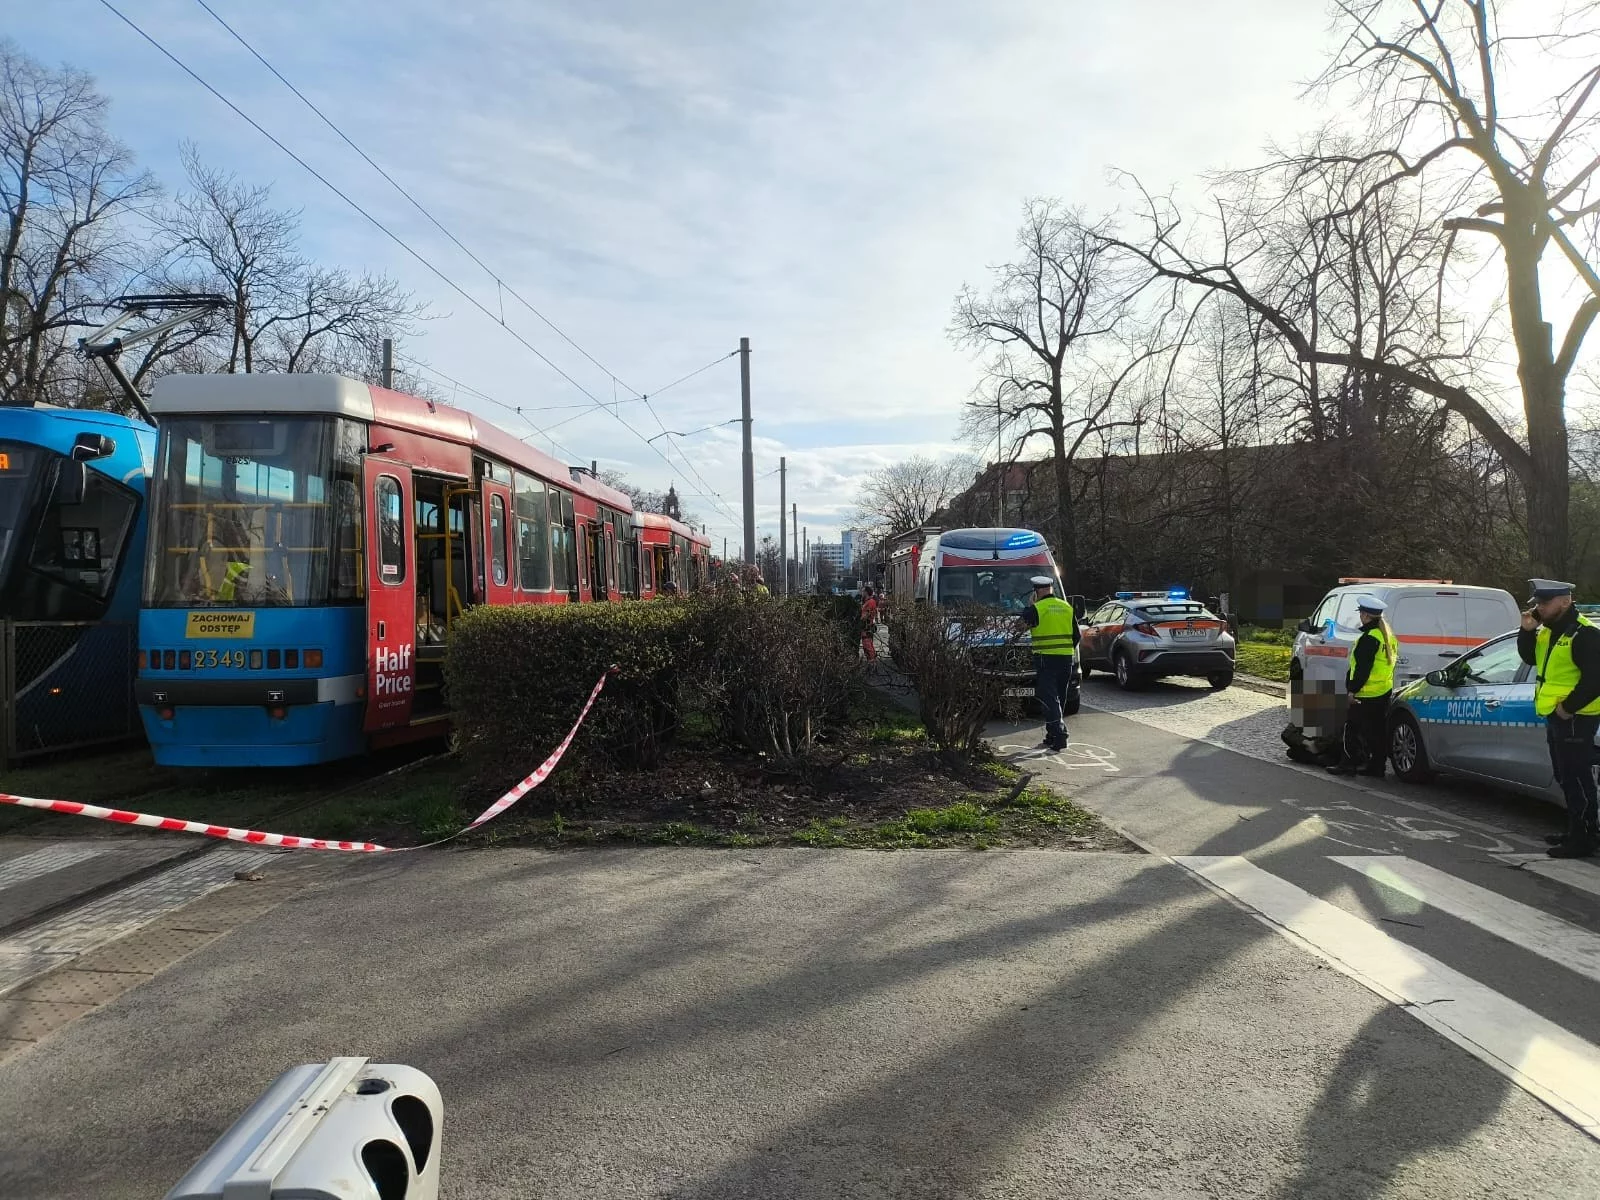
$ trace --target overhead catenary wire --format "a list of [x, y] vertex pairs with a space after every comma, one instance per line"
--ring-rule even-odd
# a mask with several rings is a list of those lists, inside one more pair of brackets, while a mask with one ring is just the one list
[[[554, 438], [548, 430], [557, 426], [541, 427], [527, 417], [525, 409], [500, 400], [408, 355], [396, 355], [413, 369], [433, 376], [438, 380], [487, 403], [494, 405], [515, 415], [531, 428], [534, 434], [547, 439], [552, 445], [569, 458], [579, 458], [577, 452]], [[583, 406], [586, 413], [589, 406]]]
[[[289, 80], [259, 51], [204, 0], [195, 1], [236, 41], [291, 92], [338, 137], [402, 196], [431, 224], [489, 276], [495, 283], [499, 300], [499, 323], [505, 325], [503, 295], [508, 293], [617, 385], [630, 392], [635, 391], [503, 279], [492, 267], [476, 254], [363, 149], [335, 122]], [[734, 350], [650, 393], [639, 393], [626, 400], [613, 400], [613, 417], [621, 403], [644, 402], [662, 431], [667, 432], [665, 425], [650, 403], [651, 398], [692, 378], [738, 352]], [[702, 476], [680, 446], [678, 451], [683, 463], [707, 492], [725, 505], [725, 514], [736, 520], [726, 502]], [[663, 460], [670, 466], [670, 460], [662, 453]], [[667, 444], [674, 445], [670, 435]]]
[[[619, 385], [621, 380], [502, 278], [486, 263], [463, 243], [403, 186], [375, 161], [314, 103], [281, 73], [249, 42], [210, 7], [206, 0], [195, 1], [248, 52], [282, 83], [348, 146], [389, 183], [450, 241], [491, 277], [499, 290], [509, 294], [590, 362]], [[503, 301], [501, 301], [500, 323], [504, 324]]]
[[[523, 336], [433, 263], [206, 80], [108, 0], [98, 0], [102, 5], [140, 37], [275, 146], [469, 304], [502, 328], [520, 344], [600, 409], [608, 413], [672, 469], [674, 465], [668, 457], [642, 434]], [[722, 504], [723, 514], [736, 523], [738, 519], [718, 494], [713, 493]]]

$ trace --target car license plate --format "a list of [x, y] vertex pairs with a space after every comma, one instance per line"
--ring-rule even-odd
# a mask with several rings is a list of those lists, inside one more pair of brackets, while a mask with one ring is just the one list
[[1028, 697], [1034, 696], [1035, 688], [1028, 684], [1027, 686], [1018, 686], [1005, 688], [1002, 694], [1002, 698]]
[[1210, 637], [1210, 631], [1205, 629], [1198, 629], [1178, 628], [1170, 631], [1173, 640], [1204, 640]]

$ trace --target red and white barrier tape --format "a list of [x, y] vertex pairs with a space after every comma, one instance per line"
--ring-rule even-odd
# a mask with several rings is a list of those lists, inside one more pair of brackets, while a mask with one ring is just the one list
[[501, 814], [545, 781], [558, 764], [599, 696], [609, 675], [610, 669], [598, 680], [569, 732], [542, 764], [497, 800], [467, 826], [445, 838], [419, 846], [405, 847], [388, 847], [368, 842], [338, 841], [256, 831], [159, 816], [68, 801], [39, 799], [0, 793], [0, 803], [57, 812], [170, 831], [192, 833], [258, 845], [299, 849], [378, 853], [388, 853], [422, 849], [441, 844], [484, 824]]

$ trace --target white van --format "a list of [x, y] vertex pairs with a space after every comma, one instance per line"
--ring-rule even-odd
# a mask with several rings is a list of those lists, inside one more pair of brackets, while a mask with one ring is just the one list
[[1520, 608], [1510, 593], [1498, 588], [1454, 584], [1448, 580], [1427, 580], [1346, 578], [1327, 593], [1310, 618], [1300, 622], [1290, 665], [1290, 723], [1282, 734], [1291, 758], [1304, 761], [1333, 753], [1347, 703], [1344, 691], [1350, 649], [1361, 632], [1356, 600], [1370, 594], [1387, 604], [1385, 614], [1400, 643], [1394, 683], [1396, 690], [1457, 658], [1479, 644], [1519, 626]]

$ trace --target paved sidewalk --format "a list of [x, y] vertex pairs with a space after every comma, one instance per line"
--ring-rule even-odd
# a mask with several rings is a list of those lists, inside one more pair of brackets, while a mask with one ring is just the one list
[[158, 1197], [285, 1066], [346, 1053], [412, 1064], [434, 1075], [445, 1095], [445, 1198], [614, 1198], [1061, 1197], [1524, 1197], [1589, 1199], [1600, 1187], [1595, 1144], [1487, 1067], [1157, 858], [1119, 853], [913, 853], [665, 848], [557, 853], [523, 850], [439, 853], [352, 864], [0, 1066], [0, 1170], [9, 1200]]

